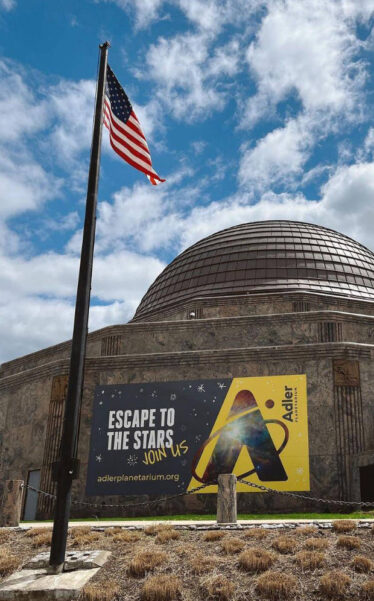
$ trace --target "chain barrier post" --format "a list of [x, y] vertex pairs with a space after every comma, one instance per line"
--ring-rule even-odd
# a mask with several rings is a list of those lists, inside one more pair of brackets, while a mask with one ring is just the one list
[[217, 524], [223, 525], [224, 524], [237, 524], [237, 500], [236, 487], [237, 479], [234, 474], [220, 474], [218, 477], [217, 511]]
[[1, 513], [0, 525], [3, 527], [18, 527], [20, 522], [21, 516], [24, 482], [23, 480], [7, 480], [5, 484]]

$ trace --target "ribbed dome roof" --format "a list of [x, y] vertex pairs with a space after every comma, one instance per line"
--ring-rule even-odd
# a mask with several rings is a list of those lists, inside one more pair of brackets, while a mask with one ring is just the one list
[[286, 291], [309, 291], [374, 300], [374, 253], [352, 239], [333, 230], [316, 225], [287, 221], [265, 221], [244, 224], [228, 228], [201, 240], [176, 257], [164, 270], [150, 287], [140, 303], [134, 318], [147, 320], [154, 314], [195, 298]]

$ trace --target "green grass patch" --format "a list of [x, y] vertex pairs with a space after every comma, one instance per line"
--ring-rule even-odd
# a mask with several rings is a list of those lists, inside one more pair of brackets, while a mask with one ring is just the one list
[[[374, 512], [353, 512], [351, 513], [292, 513], [270, 514], [238, 514], [238, 520], [278, 520], [282, 519], [287, 520], [299, 519], [318, 520], [324, 519], [328, 520], [347, 519], [374, 519]], [[90, 518], [72, 519], [71, 522], [116, 521], [141, 521], [186, 520], [199, 521], [216, 520], [216, 514], [181, 514], [179, 515], [150, 516], [140, 517], [116, 517]], [[23, 521], [22, 524], [32, 523], [32, 521]], [[46, 522], [52, 522], [52, 520], [46, 520]]]

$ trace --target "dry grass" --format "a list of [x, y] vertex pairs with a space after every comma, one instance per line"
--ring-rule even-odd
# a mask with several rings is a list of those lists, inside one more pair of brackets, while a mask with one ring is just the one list
[[325, 559], [325, 554], [317, 551], [301, 551], [295, 555], [295, 560], [300, 567], [304, 570], [314, 570], [321, 567], [324, 563]]
[[82, 536], [88, 535], [91, 531], [91, 527], [89, 526], [79, 526], [69, 529], [68, 534], [69, 532], [70, 537], [74, 538], [78, 538]]
[[374, 569], [374, 563], [368, 558], [362, 555], [358, 555], [353, 558], [353, 559], [351, 563], [352, 566], [355, 571], [361, 573], [367, 573]]
[[225, 536], [225, 532], [218, 530], [211, 530], [213, 531], [208, 531], [204, 534], [203, 539], [204, 541], [209, 542], [213, 542], [218, 540], [224, 537]]
[[49, 530], [44, 529], [44, 532], [32, 537], [31, 543], [34, 548], [36, 548], [46, 546], [50, 546], [51, 544], [52, 536], [52, 532]]
[[113, 527], [105, 528], [104, 533], [105, 536], [108, 537], [112, 537], [112, 536], [126, 531], [126, 530], [119, 526], [115, 526]]
[[347, 591], [351, 582], [351, 578], [345, 573], [339, 570], [333, 570], [326, 573], [321, 577], [319, 586], [320, 592], [329, 598], [338, 598], [343, 596]]
[[84, 588], [80, 597], [80, 601], [112, 601], [115, 597], [119, 595], [120, 590], [119, 586], [113, 583], [108, 582], [104, 584], [99, 583], [87, 584]]
[[361, 541], [358, 537], [346, 535], [343, 535], [338, 537], [337, 544], [338, 547], [342, 547], [350, 550], [354, 549], [358, 549], [361, 545]]
[[353, 520], [337, 520], [332, 523], [333, 530], [337, 533], [342, 533], [351, 532], [357, 528], [357, 523]]
[[362, 597], [368, 601], [374, 601], [374, 580], [373, 579], [366, 581], [362, 586]]
[[178, 540], [180, 537], [180, 533], [177, 531], [173, 529], [165, 529], [159, 531], [156, 537], [156, 542], [161, 544], [165, 544], [172, 540]]
[[310, 536], [317, 533], [318, 531], [317, 527], [310, 525], [305, 525], [307, 526], [298, 527], [296, 528], [295, 533], [295, 534], [305, 536]]
[[123, 530], [122, 531], [117, 533], [117, 534], [112, 535], [112, 541], [116, 543], [131, 543], [139, 541], [141, 538], [141, 536], [139, 532], [130, 531], [130, 532]]
[[13, 530], [0, 528], [0, 545], [5, 543], [9, 541], [11, 537], [12, 533], [12, 531]]
[[91, 545], [96, 542], [100, 539], [100, 533], [98, 532], [94, 532], [90, 531], [86, 534], [78, 534], [80, 533], [75, 534], [73, 538], [70, 543], [70, 546], [75, 547], [84, 547], [88, 545]]
[[329, 541], [323, 538], [312, 537], [308, 539], [304, 542], [304, 547], [309, 550], [322, 550], [327, 549], [329, 545]]
[[189, 562], [189, 566], [193, 574], [203, 574], [217, 566], [218, 558], [216, 557], [200, 555], [196, 555], [196, 556], [192, 558]]
[[52, 534], [52, 529], [48, 528], [40, 527], [35, 527], [37, 528], [32, 528], [26, 532], [25, 536], [30, 538], [34, 538], [46, 533]]
[[153, 524], [144, 528], [144, 533], [149, 536], [156, 536], [159, 532], [173, 529], [173, 525], [167, 523], [165, 524]]
[[261, 572], [269, 569], [276, 559], [276, 555], [274, 553], [258, 548], [249, 548], [242, 552], [239, 558], [239, 566], [244, 570], [252, 573]]
[[140, 577], [144, 576], [148, 572], [153, 570], [167, 560], [167, 555], [165, 552], [156, 550], [149, 550], [146, 549], [139, 551], [131, 561], [129, 565], [128, 572], [130, 576], [136, 577]]
[[256, 582], [256, 590], [269, 601], [279, 601], [279, 600], [292, 598], [297, 588], [297, 580], [294, 576], [281, 572], [266, 572], [260, 576], [258, 578]]
[[221, 547], [224, 552], [225, 553], [229, 555], [238, 553], [244, 549], [245, 545], [245, 543], [240, 538], [234, 537], [230, 537], [223, 540]]
[[252, 528], [250, 529], [245, 531], [244, 533], [244, 537], [247, 538], [253, 539], [260, 540], [264, 539], [267, 535], [268, 531], [263, 528]]
[[14, 555], [10, 549], [6, 547], [2, 547], [0, 550], [0, 576], [4, 577], [12, 573], [19, 567], [20, 563], [20, 558]]
[[182, 585], [179, 579], [174, 576], [163, 574], [149, 577], [142, 587], [141, 598], [144, 601], [175, 601], [181, 594]]
[[204, 600], [207, 599], [217, 601], [228, 601], [233, 598], [235, 591], [235, 587], [232, 581], [222, 575], [213, 575], [203, 580], [201, 580], [200, 585], [202, 592], [204, 596]]
[[297, 547], [297, 543], [293, 537], [289, 536], [283, 536], [285, 535], [277, 537], [272, 544], [273, 548], [282, 554], [286, 554], [293, 553]]

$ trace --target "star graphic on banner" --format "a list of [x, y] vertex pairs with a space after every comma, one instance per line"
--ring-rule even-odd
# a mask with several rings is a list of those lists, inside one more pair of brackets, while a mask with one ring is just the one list
[[205, 385], [201, 384], [197, 387], [197, 391], [201, 393], [201, 392], [205, 392], [204, 386]]
[[218, 386], [221, 390], [227, 387], [226, 386], [224, 383], [218, 382], [217, 384]]
[[102, 457], [101, 454], [96, 456], [96, 461], [100, 463], [102, 461]]

